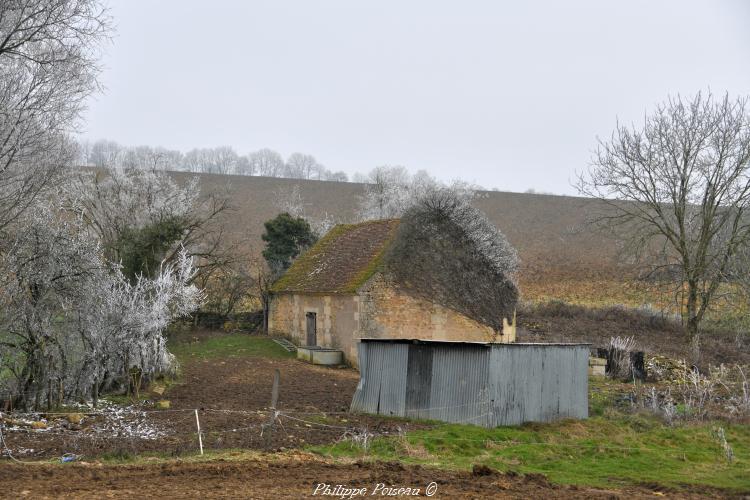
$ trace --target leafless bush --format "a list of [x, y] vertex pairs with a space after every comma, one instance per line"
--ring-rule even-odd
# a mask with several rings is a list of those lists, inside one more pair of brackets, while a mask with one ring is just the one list
[[629, 379], [632, 374], [631, 352], [635, 351], [636, 343], [634, 337], [621, 337], [617, 336], [610, 339], [610, 344], [609, 349], [610, 355], [609, 364], [611, 377], [616, 378]]
[[634, 386], [633, 400], [636, 407], [646, 408], [665, 419], [670, 424], [679, 419], [686, 420], [701, 420], [717, 418], [728, 420], [742, 419], [750, 416], [750, 388], [744, 369], [738, 365], [730, 366], [721, 365], [717, 367], [710, 367], [707, 373], [701, 373], [697, 369], [683, 368], [681, 376], [673, 378], [672, 382], [663, 389], [653, 386], [647, 390]]
[[734, 457], [733, 449], [726, 439], [725, 433], [723, 427], [716, 427], [712, 429], [712, 434], [717, 441], [718, 441], [722, 448], [727, 461], [732, 464]]
[[362, 448], [366, 452], [369, 448], [371, 441], [375, 436], [374, 434], [369, 432], [367, 426], [363, 426], [362, 428], [358, 429], [347, 430], [338, 441], [349, 441], [358, 447]]
[[750, 385], [744, 370], [738, 365], [736, 369], [739, 375], [738, 388], [736, 393], [730, 390], [730, 396], [727, 402], [726, 407], [732, 416], [746, 416], [750, 415]]
[[703, 376], [696, 368], [688, 371], [682, 388], [683, 402], [686, 413], [697, 419], [704, 419], [708, 412], [708, 404], [714, 400], [716, 391], [721, 382], [721, 373], [714, 372], [709, 374], [709, 376]]

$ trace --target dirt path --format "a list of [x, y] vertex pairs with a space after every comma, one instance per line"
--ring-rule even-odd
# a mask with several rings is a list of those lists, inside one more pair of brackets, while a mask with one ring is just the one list
[[[404, 466], [398, 463], [359, 463], [334, 465], [301, 454], [297, 458], [267, 461], [263, 459], [227, 462], [219, 461], [199, 463], [172, 462], [142, 465], [101, 465], [97, 464], [41, 465], [18, 465], [0, 464], [0, 497], [7, 498], [220, 498], [249, 498], [268, 499], [312, 497], [318, 485], [328, 485], [334, 492], [337, 485], [351, 489], [367, 488], [364, 496], [370, 496], [379, 483], [387, 487], [420, 489], [419, 496], [425, 496], [428, 485], [434, 482], [435, 498], [653, 498], [657, 495], [668, 498], [694, 498], [717, 497], [708, 492], [674, 494], [668, 490], [655, 491], [645, 488], [630, 488], [623, 490], [611, 490], [552, 485], [541, 475], [524, 476], [481, 470], [474, 472], [436, 470], [418, 466]], [[324, 486], [320, 486], [317, 498], [321, 496]], [[342, 498], [335, 495], [328, 495], [323, 498]]]
[[171, 388], [165, 396], [171, 401], [173, 408], [206, 408], [244, 410], [254, 410], [269, 406], [274, 369], [280, 370], [281, 380], [278, 407], [287, 410], [321, 412], [347, 412], [360, 375], [355, 370], [328, 368], [308, 364], [292, 359], [273, 359], [249, 357], [245, 358], [228, 358], [196, 360], [184, 367], [184, 375], [182, 383]]

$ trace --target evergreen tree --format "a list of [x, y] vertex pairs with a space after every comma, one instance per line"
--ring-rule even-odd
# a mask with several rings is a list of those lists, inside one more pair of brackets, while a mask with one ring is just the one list
[[291, 266], [292, 261], [303, 251], [314, 243], [316, 238], [308, 222], [300, 217], [294, 217], [285, 212], [264, 223], [265, 231], [261, 238], [266, 242], [266, 247], [262, 254], [274, 275], [278, 276]]

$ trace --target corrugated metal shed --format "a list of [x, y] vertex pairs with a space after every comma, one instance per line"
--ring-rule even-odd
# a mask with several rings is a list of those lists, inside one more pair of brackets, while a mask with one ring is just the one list
[[394, 339], [362, 339], [359, 348], [360, 380], [351, 405], [351, 411], [462, 423], [469, 423], [490, 427], [519, 424], [529, 421], [547, 422], [565, 418], [586, 418], [588, 414], [588, 344], [505, 344]]

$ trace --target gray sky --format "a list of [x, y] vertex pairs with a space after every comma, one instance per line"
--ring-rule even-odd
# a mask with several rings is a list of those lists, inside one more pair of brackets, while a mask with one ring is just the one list
[[330, 169], [364, 173], [379, 164], [404, 165], [412, 171], [423, 169], [444, 180], [460, 178], [511, 192], [531, 188], [558, 193], [575, 193], [570, 184], [575, 171], [586, 167], [598, 136], [609, 136], [617, 118], [627, 122], [641, 119], [644, 112], [671, 93], [692, 93], [701, 89], [750, 95], [750, 1], [590, 1], [542, 2], [373, 0], [369, 1], [109, 0], [118, 30], [106, 57], [103, 81], [107, 91], [90, 102], [84, 136], [89, 139], [108, 138], [127, 145], [148, 144], [177, 149], [230, 145], [242, 154], [267, 146], [286, 156], [295, 151], [310, 153]]

